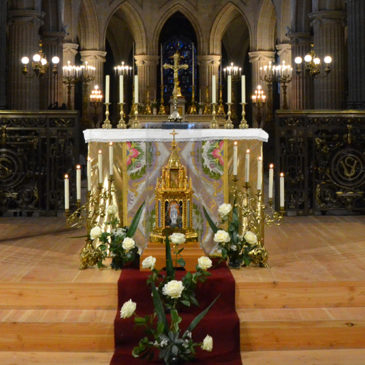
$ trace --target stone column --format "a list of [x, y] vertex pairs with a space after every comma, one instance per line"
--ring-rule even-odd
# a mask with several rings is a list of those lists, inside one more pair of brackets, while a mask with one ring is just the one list
[[25, 77], [22, 73], [21, 57], [26, 56], [30, 58], [29, 68], [29, 76], [32, 72], [31, 67], [31, 62], [33, 54], [39, 51], [39, 29], [41, 25], [41, 9], [22, 9], [19, 1], [19, 9], [17, 2], [13, 1], [10, 6], [8, 14], [9, 16], [8, 30], [9, 34], [8, 41], [8, 82], [9, 108], [19, 110], [39, 110], [39, 79], [36, 77]]
[[141, 103], [146, 103], [146, 98], [147, 88], [150, 92], [150, 99], [154, 99], [156, 97], [157, 87], [157, 66], [159, 62], [159, 55], [135, 55], [135, 60], [137, 68], [139, 84], [139, 99]]
[[[75, 63], [75, 57], [78, 52], [79, 45], [76, 43], [63, 43], [63, 66], [65, 66], [70, 62], [73, 66]], [[67, 100], [68, 96], [67, 97], [68, 90], [67, 92], [67, 87], [64, 83], [63, 90], [63, 103], [67, 104]], [[71, 109], [74, 109], [74, 87], [72, 87], [71, 92]]]
[[[49, 64], [49, 69], [40, 81], [40, 109], [47, 109], [49, 105], [57, 103], [59, 107], [62, 105], [63, 100], [62, 89], [63, 89], [62, 80], [63, 49], [62, 44], [64, 33], [62, 32], [45, 32], [43, 35], [43, 48]], [[58, 56], [60, 60], [59, 64], [54, 68], [52, 61], [52, 56]]]
[[7, 15], [7, 1], [1, 1], [0, 4], [0, 48], [2, 51], [2, 55], [0, 58], [0, 109], [5, 109], [6, 107], [6, 56], [7, 52], [6, 47], [6, 37]]
[[[294, 64], [293, 68], [293, 73], [291, 89], [291, 96], [290, 107], [295, 110], [312, 109], [313, 107], [313, 79], [305, 70], [302, 63], [299, 67], [300, 72], [296, 72], [296, 65]], [[309, 33], [303, 32], [299, 32], [295, 33], [291, 33], [290, 35], [292, 50], [292, 57], [293, 61], [298, 56], [302, 57], [304, 64], [304, 56], [310, 51], [311, 37]]]
[[[277, 53], [279, 57], [279, 62], [281, 65], [284, 60], [285, 64], [291, 66], [292, 64], [292, 48], [290, 43], [282, 43], [276, 45]], [[288, 107], [290, 110], [291, 106], [291, 90], [292, 82], [287, 83], [287, 99]], [[280, 106], [282, 109], [283, 105], [283, 90], [280, 84], [281, 89], [280, 92]], [[293, 69], [294, 73], [296, 72]]]
[[[219, 67], [221, 60], [221, 55], [200, 55], [198, 57], [199, 73], [200, 77], [199, 82], [201, 93], [202, 102], [207, 102], [206, 97], [206, 90], [208, 86], [209, 104], [211, 101], [211, 85], [212, 75], [216, 75], [216, 81], [218, 84]], [[196, 100], [199, 101], [199, 95], [200, 94], [196, 95]], [[217, 90], [217, 97], [219, 97], [219, 93]]]
[[365, 30], [365, 4], [364, 0], [347, 0], [347, 14], [348, 36], [348, 107], [358, 109], [365, 109], [365, 76], [364, 72], [365, 68], [365, 44], [364, 40]]
[[314, 83], [314, 105], [315, 109], [341, 109], [344, 105], [345, 48], [344, 37], [344, 19], [345, 15], [343, 11], [339, 10], [322, 10], [310, 14], [312, 21], [314, 36], [314, 42], [315, 52], [322, 60], [326, 55], [330, 55], [333, 60], [331, 65], [332, 71], [326, 76], [324, 76], [324, 65], [322, 65], [322, 70], [320, 75], [315, 78]]

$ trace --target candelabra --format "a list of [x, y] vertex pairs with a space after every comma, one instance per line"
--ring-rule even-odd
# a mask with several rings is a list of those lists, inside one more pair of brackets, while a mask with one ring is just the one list
[[263, 91], [261, 85], [258, 85], [256, 89], [254, 94], [251, 97], [252, 101], [255, 106], [257, 111], [256, 114], [256, 121], [258, 128], [262, 128], [262, 109], [266, 102], [266, 96]]
[[274, 70], [276, 74], [277, 79], [281, 86], [282, 90], [283, 100], [283, 104], [282, 108], [284, 109], [288, 109], [287, 94], [287, 84], [291, 82], [292, 78], [292, 67], [285, 64], [285, 61], [283, 61], [282, 64], [274, 67]]
[[227, 102], [228, 109], [227, 114], [227, 118], [225, 123], [224, 128], [229, 129], [233, 129], [234, 127], [233, 123], [231, 119], [231, 110], [232, 104], [231, 102]]
[[266, 83], [268, 95], [267, 102], [267, 121], [272, 121], [273, 117], [273, 106], [272, 93], [273, 83], [275, 80], [275, 66], [273, 67], [271, 62], [269, 62], [269, 65], [265, 65], [264, 67], [260, 67], [260, 80]]
[[102, 92], [99, 87], [98, 85], [95, 85], [90, 95], [90, 105], [93, 107], [94, 111], [93, 122], [94, 120], [94, 126], [95, 128], [98, 124], [98, 110], [102, 104], [103, 97]]
[[212, 103], [212, 120], [210, 124], [210, 128], [212, 129], [216, 129], [218, 128], [218, 124], [216, 120], [216, 105], [217, 105], [216, 103]]
[[[305, 71], [309, 73], [312, 77], [316, 77], [321, 71], [321, 59], [315, 54], [314, 49], [314, 45], [315, 44], [311, 43], [311, 48], [309, 53], [304, 56], [304, 65]], [[327, 75], [331, 70], [332, 57], [327, 55], [323, 59], [325, 66], [324, 71]], [[296, 65], [296, 73], [299, 74], [303, 71], [302, 70], [303, 59], [301, 56], [297, 56], [294, 61]]]

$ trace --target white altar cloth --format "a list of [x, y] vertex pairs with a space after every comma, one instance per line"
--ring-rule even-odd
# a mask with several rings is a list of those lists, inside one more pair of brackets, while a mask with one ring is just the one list
[[[93, 142], [130, 142], [134, 141], [149, 142], [170, 142], [172, 138], [171, 134], [172, 130], [166, 129], [89, 129], [84, 131], [84, 136], [86, 143]], [[268, 142], [268, 133], [261, 129], [250, 128], [248, 129], [177, 129], [176, 140], [181, 142], [192, 141], [223, 140], [256, 140], [264, 142]]]

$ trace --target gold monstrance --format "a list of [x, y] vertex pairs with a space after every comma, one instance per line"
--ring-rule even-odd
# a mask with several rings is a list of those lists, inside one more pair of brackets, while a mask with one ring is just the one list
[[157, 180], [155, 192], [155, 210], [156, 214], [155, 223], [155, 227], [150, 236], [151, 242], [163, 242], [167, 233], [178, 232], [184, 233], [187, 241], [196, 241], [198, 236], [192, 227], [192, 220], [193, 194], [191, 177], [189, 180], [186, 171], [186, 167], [181, 163], [176, 144], [175, 137], [176, 133], [174, 129], [172, 133], [173, 139], [171, 146], [171, 153], [167, 164], [162, 169], [162, 176]]

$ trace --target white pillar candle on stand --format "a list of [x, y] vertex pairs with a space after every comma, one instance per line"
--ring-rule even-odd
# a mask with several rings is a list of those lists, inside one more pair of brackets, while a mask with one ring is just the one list
[[113, 142], [110, 142], [109, 145], [109, 175], [112, 176], [113, 174]]
[[64, 196], [65, 210], [69, 210], [69, 178], [67, 174], [65, 174], [64, 179]]
[[246, 94], [245, 79], [245, 75], [242, 75], [241, 78], [241, 101], [242, 103], [246, 103]]
[[100, 149], [98, 152], [98, 183], [101, 184], [102, 184], [103, 181], [102, 176], [102, 152]]
[[237, 141], [234, 141], [233, 150], [233, 175], [237, 175], [238, 158], [238, 145]]
[[88, 157], [87, 162], [87, 189], [89, 193], [91, 190], [91, 159], [92, 158]]
[[123, 86], [124, 82], [124, 77], [125, 76], [121, 75], [119, 77], [119, 102], [122, 103], [124, 102], [124, 90]]
[[257, 160], [257, 190], [262, 190], [262, 158], [260, 155]]
[[269, 166], [269, 186], [268, 197], [271, 201], [273, 197], [273, 182], [274, 170], [274, 166], [275, 165], [271, 164]]
[[284, 196], [285, 192], [284, 187], [284, 174], [282, 171], [280, 174], [280, 208], [284, 208], [285, 204], [285, 200]]
[[248, 149], [246, 150], [245, 161], [245, 183], [249, 183], [250, 167], [250, 149]]
[[231, 103], [232, 97], [232, 80], [231, 75], [228, 75], [227, 82], [227, 103]]
[[139, 96], [138, 93], [139, 95], [138, 84], [138, 75], [134, 75], [134, 103], [137, 104], [138, 104], [139, 100]]
[[212, 103], [215, 104], [216, 102], [216, 76], [214, 75], [212, 75]]
[[108, 75], [106, 75], [105, 84], [105, 103], [109, 103], [110, 87], [110, 76]]
[[81, 199], [81, 165], [76, 165], [76, 198], [79, 202]]

